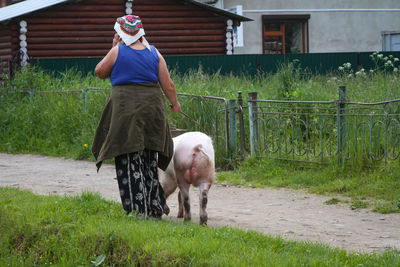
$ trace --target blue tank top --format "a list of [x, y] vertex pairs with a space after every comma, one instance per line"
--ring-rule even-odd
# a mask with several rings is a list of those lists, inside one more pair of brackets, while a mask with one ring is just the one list
[[133, 83], [158, 82], [158, 72], [159, 58], [156, 50], [154, 46], [150, 46], [151, 48], [151, 52], [146, 48], [142, 50], [137, 50], [133, 49], [128, 46], [124, 45], [120, 45], [118, 48], [118, 55], [116, 60], [112, 68], [110, 78], [112, 86], [116, 85], [120, 85]]

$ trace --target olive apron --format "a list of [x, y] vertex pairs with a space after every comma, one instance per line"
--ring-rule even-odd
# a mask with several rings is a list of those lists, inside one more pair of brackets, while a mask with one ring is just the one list
[[146, 149], [158, 152], [158, 167], [163, 170], [166, 169], [173, 155], [173, 143], [168, 123], [165, 114], [165, 107], [164, 98], [160, 88], [157, 83], [139, 83], [133, 84], [113, 86], [111, 94], [105, 107], [98, 126], [96, 130], [92, 147], [92, 152], [96, 160], [96, 165], [99, 170], [103, 161], [121, 155]]

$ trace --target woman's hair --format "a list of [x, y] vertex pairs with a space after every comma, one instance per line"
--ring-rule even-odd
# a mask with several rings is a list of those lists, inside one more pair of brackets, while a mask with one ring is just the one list
[[[121, 37], [119, 43], [120, 45], [124, 45], [125, 44], [123, 40], [122, 39]], [[140, 37], [137, 41], [134, 42], [136, 43], [138, 41], [142, 42], [143, 38], [144, 37]]]

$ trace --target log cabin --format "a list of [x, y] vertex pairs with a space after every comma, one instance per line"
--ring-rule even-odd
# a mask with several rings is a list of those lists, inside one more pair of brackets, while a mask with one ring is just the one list
[[116, 18], [128, 14], [134, 14], [141, 17], [146, 34], [146, 39], [152, 44], [156, 46], [163, 55], [217, 55], [233, 53], [232, 36], [232, 27], [250, 19], [225, 10], [192, 0], [47, 0], [27, 0], [23, 1], [11, 0], [0, 0], [1, 5], [0, 12], [0, 70], [8, 70], [13, 61], [24, 66], [30, 58], [66, 58], [103, 57], [111, 47], [114, 32], [113, 28]]

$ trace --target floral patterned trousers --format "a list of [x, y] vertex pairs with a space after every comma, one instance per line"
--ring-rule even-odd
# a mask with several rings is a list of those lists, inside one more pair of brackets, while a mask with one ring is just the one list
[[127, 214], [128, 214], [135, 210], [138, 215], [146, 217], [161, 218], [164, 211], [164, 207], [166, 202], [165, 198], [165, 194], [158, 180], [157, 157], [157, 152], [145, 149], [144, 151], [136, 152], [117, 156], [115, 159], [115, 163], [120, 194], [123, 207]]

